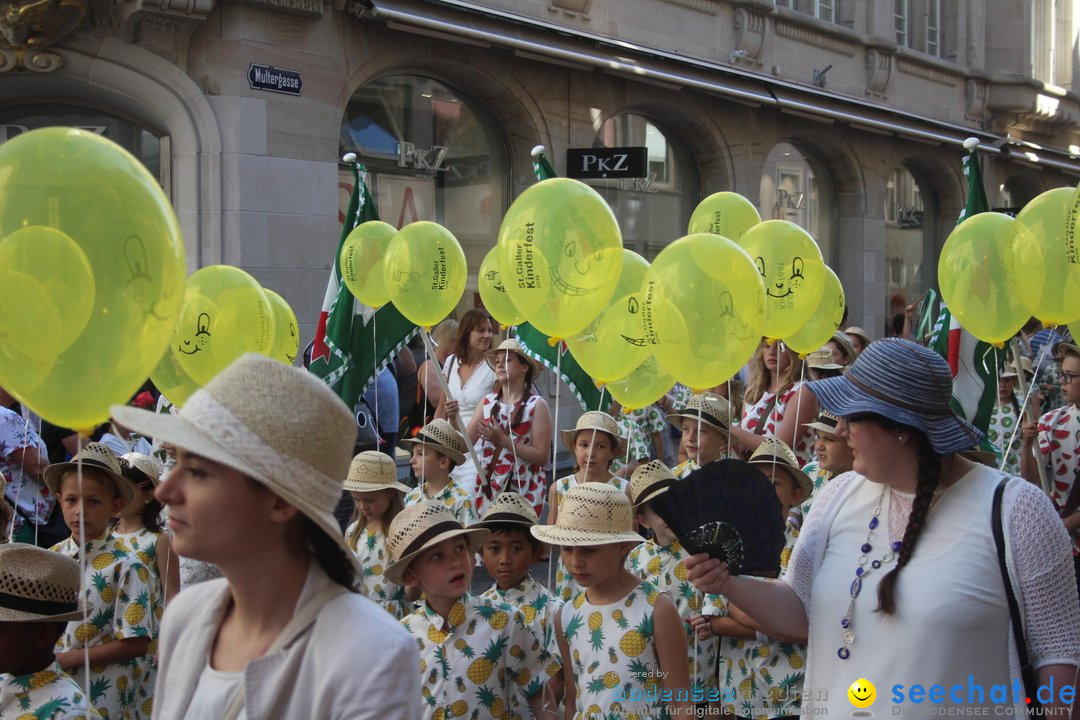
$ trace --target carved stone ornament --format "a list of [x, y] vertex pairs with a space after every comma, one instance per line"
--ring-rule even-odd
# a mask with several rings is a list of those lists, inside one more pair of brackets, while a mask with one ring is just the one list
[[988, 83], [973, 79], [967, 79], [965, 83], [965, 118], [973, 120], [980, 120], [983, 116], [986, 110], [988, 98]]
[[759, 58], [763, 47], [766, 27], [766, 18], [764, 14], [751, 11], [742, 7], [737, 7], [733, 13], [734, 47], [732, 55], [736, 58], [746, 58], [760, 65]]
[[866, 56], [867, 79], [866, 94], [874, 96], [884, 98], [891, 76], [893, 64], [893, 54], [880, 48], [868, 48]]
[[62, 66], [63, 61], [58, 53], [47, 51], [47, 48], [75, 30], [81, 25], [87, 14], [87, 0], [0, 0], [0, 72], [15, 70], [26, 70], [36, 72], [50, 72]]
[[555, 11], [560, 10], [574, 14], [587, 15], [591, 7], [592, 0], [550, 0], [551, 11]]

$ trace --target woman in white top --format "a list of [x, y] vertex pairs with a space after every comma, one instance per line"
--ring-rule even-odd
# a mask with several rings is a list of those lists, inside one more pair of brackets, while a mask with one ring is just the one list
[[[466, 312], [459, 323], [455, 339], [455, 352], [446, 359], [443, 368], [452, 400], [442, 399], [436, 411], [436, 418], [448, 418], [459, 412], [463, 427], [468, 427], [474, 412], [483, 398], [492, 391], [496, 379], [494, 371], [485, 360], [485, 354], [491, 349], [495, 326], [494, 321], [485, 309], [475, 308]], [[470, 461], [456, 466], [450, 475], [461, 488], [471, 491], [477, 471]]]
[[1073, 579], [1068, 539], [1050, 501], [1033, 485], [963, 459], [956, 453], [974, 446], [982, 434], [948, 409], [953, 379], [942, 357], [909, 341], [893, 338], [872, 343], [841, 377], [809, 383], [824, 409], [841, 417], [836, 433], [846, 439], [854, 454], [854, 470], [832, 480], [816, 497], [782, 581], [729, 576], [726, 565], [701, 554], [687, 560], [689, 580], [704, 591], [722, 593], [767, 634], [809, 638], [802, 713], [847, 717], [853, 706], [846, 691], [857, 680], [865, 679], [878, 688], [869, 708], [876, 716], [955, 714], [980, 706], [985, 714], [1020, 714], [1027, 705], [992, 524], [994, 495], [1004, 478], [1001, 514], [1009, 582], [1021, 612], [1026, 651], [1039, 685], [1055, 688], [1037, 693], [1046, 707], [1068, 707], [1062, 686], [1073, 686], [1080, 657], [1080, 608]]

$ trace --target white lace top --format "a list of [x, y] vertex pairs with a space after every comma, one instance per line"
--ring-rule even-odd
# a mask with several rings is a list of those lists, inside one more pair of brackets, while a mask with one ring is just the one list
[[[856, 603], [853, 627], [856, 637], [849, 660], [839, 659], [841, 621], [850, 600], [849, 589], [874, 505], [882, 497], [882, 522], [872, 540], [877, 558], [887, 528], [890, 541], [901, 539], [914, 495], [890, 491], [882, 495], [881, 486], [852, 471], [839, 476], [820, 489], [802, 530], [785, 578], [806, 608], [810, 629], [805, 685], [805, 707], [817, 705], [850, 712], [846, 691], [853, 678], [865, 677], [879, 686], [941, 683], [948, 689], [952, 680], [966, 684], [969, 673], [988, 688], [994, 683], [1021, 677], [991, 531], [990, 515], [992, 495], [1002, 473], [979, 465], [943, 492], [929, 516], [913, 557], [898, 577], [896, 614], [890, 617], [875, 612], [877, 584], [892, 564], [868, 575]], [[1002, 506], [1009, 575], [1021, 610], [1032, 666], [1080, 665], [1080, 610], [1067, 535], [1050, 501], [1035, 486], [1016, 478], [1006, 487]], [[879, 702], [890, 697], [880, 692]]]

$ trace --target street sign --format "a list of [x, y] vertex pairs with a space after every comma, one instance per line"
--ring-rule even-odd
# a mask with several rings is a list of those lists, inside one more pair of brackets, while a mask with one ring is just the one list
[[567, 150], [567, 176], [571, 178], [584, 179], [601, 179], [642, 178], [647, 176], [647, 147], [623, 147], [621, 148], [571, 148]]
[[251, 63], [248, 72], [249, 88], [298, 96], [302, 94], [303, 80], [299, 71], [274, 67], [274, 66]]

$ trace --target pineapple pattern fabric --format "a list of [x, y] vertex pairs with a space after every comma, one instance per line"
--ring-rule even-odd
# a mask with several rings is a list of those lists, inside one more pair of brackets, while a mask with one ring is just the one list
[[87, 704], [82, 687], [63, 671], [58, 663], [54, 662], [49, 667], [34, 673], [20, 676], [0, 675], [0, 718], [7, 720], [101, 720], [101, 715]]
[[391, 582], [384, 577], [384, 571], [389, 562], [385, 544], [385, 534], [366, 528], [360, 529], [357, 537], [358, 521], [350, 525], [345, 534], [350, 547], [357, 556], [363, 568], [359, 586], [360, 592], [369, 599], [385, 609], [397, 619], [404, 617], [411, 606], [406, 597], [404, 587]]
[[[555, 571], [555, 582], [553, 592], [556, 598], [562, 602], [567, 602], [583, 590], [572, 577], [563, 563], [560, 552]], [[558, 480], [556, 486], [557, 502], [560, 506], [566, 494], [570, 489], [579, 484], [575, 475], [571, 474]], [[611, 474], [607, 482], [620, 491], [626, 492], [629, 485], [629, 480]]]
[[527, 575], [523, 581], [515, 587], [503, 590], [494, 585], [482, 594], [483, 598], [508, 605], [522, 613], [526, 623], [541, 640], [545, 648], [556, 657], [558, 653], [557, 646], [554, 641], [550, 619], [557, 610], [558, 602], [541, 583]]
[[1001, 469], [1009, 475], [1020, 476], [1020, 465], [1022, 442], [1016, 426], [1020, 424], [1017, 413], [1018, 404], [1010, 403], [1003, 405], [998, 402], [994, 407], [987, 431], [987, 439], [992, 443], [1003, 453], [1009, 448], [1009, 452], [1005, 456], [1005, 464]]
[[[123, 543], [118, 543], [116, 537], [108, 534], [87, 543], [86, 548], [85, 602], [88, 622], [70, 621], [57, 644], [57, 652], [100, 645], [112, 640], [156, 636], [156, 626], [151, 605], [151, 573]], [[90, 702], [105, 720], [149, 718], [152, 712], [153, 686], [146, 683], [146, 658], [136, 658], [125, 662], [91, 667]], [[79, 560], [78, 543], [70, 537], [51, 549]], [[82, 686], [84, 668], [70, 674]]]
[[471, 496], [451, 479], [446, 486], [432, 497], [428, 497], [424, 489], [425, 483], [421, 482], [417, 487], [413, 488], [404, 496], [403, 503], [405, 507], [429, 500], [438, 501], [448, 508], [459, 522], [466, 527], [476, 522], [477, 518], [475, 507]]
[[677, 541], [666, 546], [660, 545], [651, 539], [634, 548], [627, 556], [626, 565], [627, 570], [670, 594], [673, 598], [687, 634], [690, 661], [689, 674], [692, 688], [707, 697], [710, 690], [716, 687], [717, 679], [716, 668], [718, 639], [699, 640], [689, 623], [690, 618], [702, 614], [705, 599], [705, 595], [694, 587], [687, 579], [685, 560], [689, 555]]
[[540, 640], [528, 627], [523, 613], [511, 607], [482, 597], [465, 594], [452, 608], [447, 622], [425, 603], [400, 622], [416, 639], [420, 655], [421, 688], [425, 720], [450, 720], [456, 718], [471, 720], [515, 720], [531, 717], [526, 698], [541, 690], [545, 681], [562, 671], [558, 661], [547, 653]]
[[617, 474], [628, 464], [632, 464], [636, 461], [652, 459], [655, 455], [653, 435], [664, 431], [667, 425], [663, 414], [655, 404], [628, 412], [619, 413], [615, 418], [620, 433], [625, 440], [627, 449], [623, 455], [615, 458], [611, 466], [611, 472]]
[[571, 657], [562, 659], [570, 662], [576, 685], [576, 703], [574, 720], [647, 720], [664, 717], [664, 702], [658, 699], [663, 689], [656, 650], [653, 622], [654, 604], [661, 591], [649, 581], [643, 581], [620, 601], [600, 606], [591, 605], [583, 590], [560, 609], [560, 626]]
[[149, 650], [146, 656], [137, 660], [142, 667], [142, 683], [148, 695], [135, 716], [150, 719], [152, 712], [152, 700], [153, 690], [156, 680], [156, 660], [158, 647], [158, 632], [163, 614], [165, 601], [163, 580], [158, 573], [157, 550], [159, 534], [144, 528], [133, 533], [113, 533], [118, 550], [127, 550], [133, 554], [142, 565], [149, 570], [150, 586], [150, 604], [153, 621], [153, 629]]

